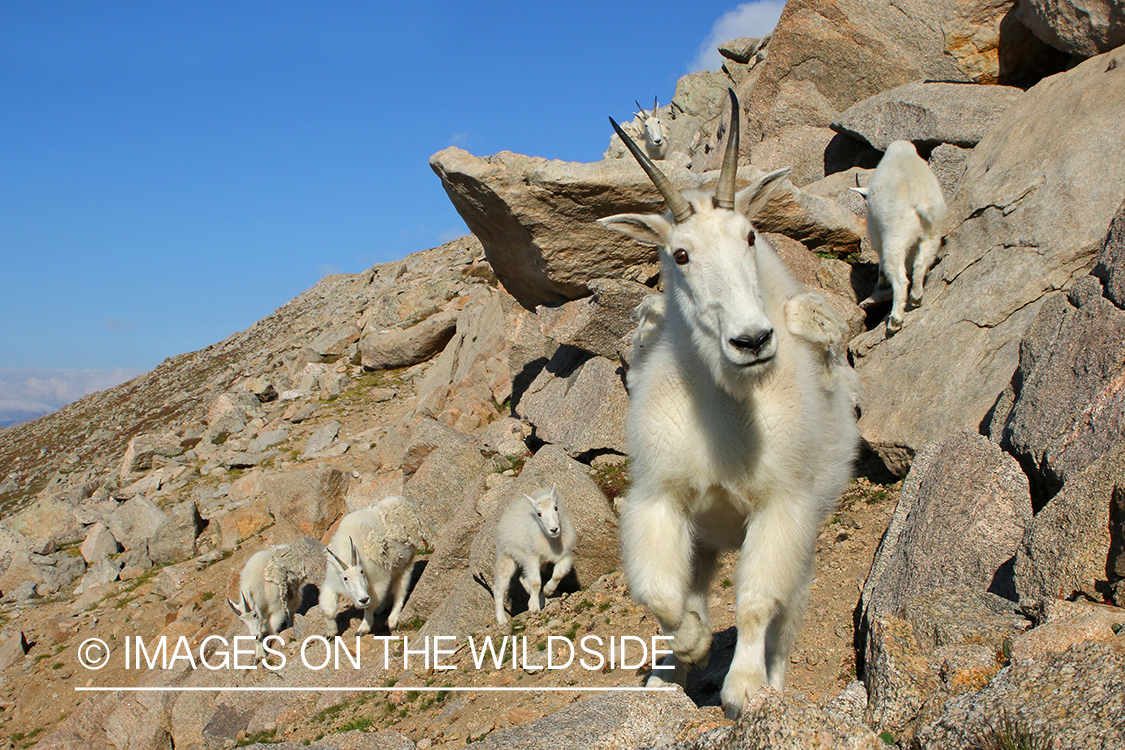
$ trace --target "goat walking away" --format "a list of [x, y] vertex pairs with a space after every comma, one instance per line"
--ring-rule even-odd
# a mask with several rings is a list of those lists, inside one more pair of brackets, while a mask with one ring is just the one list
[[[893, 296], [892, 308], [887, 320], [887, 331], [892, 334], [902, 328], [909, 289], [909, 303], [916, 308], [922, 304], [925, 275], [934, 262], [941, 243], [946, 214], [946, 205], [939, 182], [911, 142], [899, 140], [889, 145], [866, 188], [850, 188], [865, 197], [867, 205], [867, 233], [873, 248], [878, 254], [880, 270], [879, 279], [871, 295], [859, 304], [864, 309]], [[889, 280], [890, 290], [885, 286]]]
[[834, 319], [823, 299], [805, 292], [751, 222], [788, 169], [757, 176], [745, 189], [736, 192], [739, 103], [730, 91], [732, 118], [722, 170], [715, 192], [680, 193], [614, 121], [614, 128], [665, 198], [669, 215], [622, 214], [599, 220], [602, 225], [659, 248], [664, 286], [663, 305], [649, 303], [642, 318], [644, 353], [630, 369], [631, 404], [627, 427], [633, 482], [622, 508], [620, 532], [626, 572], [633, 596], [651, 610], [673, 641], [663, 678], [654, 673], [649, 683], [686, 682], [687, 668], [708, 660], [712, 636], [707, 607], [720, 550], [741, 548], [736, 578], [738, 640], [735, 655], [720, 694], [728, 716], [740, 713], [752, 695], [765, 685], [782, 688], [789, 652], [798, 633], [811, 580], [817, 531], [849, 480], [859, 438], [853, 409], [857, 394], [849, 376], [826, 377], [826, 369], [848, 366], [824, 353], [842, 344], [845, 328], [837, 318], [827, 326], [806, 322]]

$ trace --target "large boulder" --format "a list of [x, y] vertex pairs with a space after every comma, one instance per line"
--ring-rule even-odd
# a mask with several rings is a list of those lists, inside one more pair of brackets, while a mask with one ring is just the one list
[[[589, 282], [607, 277], [646, 283], [660, 270], [653, 248], [602, 227], [595, 220], [618, 213], [663, 213], [666, 209], [660, 194], [633, 160], [611, 159], [589, 165], [503, 153], [481, 159], [453, 146], [432, 156], [431, 163], [459, 214], [481, 240], [488, 258], [504, 288], [528, 310], [541, 305], [555, 305], [590, 294]], [[776, 191], [771, 202], [778, 206], [763, 216], [762, 230], [782, 233], [830, 251], [845, 253], [857, 246], [864, 230], [853, 214], [845, 217], [831, 201], [803, 194], [796, 189]], [[661, 167], [679, 190], [709, 188], [717, 178], [717, 173], [696, 174], [670, 161]], [[744, 185], [759, 171], [748, 165], [738, 171]]]
[[359, 349], [362, 364], [369, 369], [379, 370], [406, 367], [428, 360], [442, 350], [455, 333], [459, 311], [452, 310], [439, 312], [409, 327], [371, 330], [360, 340]]
[[852, 341], [851, 350], [866, 394], [860, 432], [894, 472], [905, 473], [912, 452], [960, 427], [976, 431], [1010, 381], [1019, 360], [1019, 341], [1036, 317], [1045, 297], [1087, 274], [1125, 191], [1125, 168], [1120, 153], [1106, 150], [1103, 144], [1125, 140], [1125, 63], [1125, 52], [1117, 51], [1087, 61], [1067, 72], [1042, 81], [1020, 98], [968, 157], [958, 191], [950, 203], [943, 258], [929, 273], [923, 307], [907, 313], [902, 331], [887, 339], [883, 325]]
[[967, 148], [975, 146], [1024, 92], [1013, 86], [981, 85], [919, 81], [903, 85], [861, 101], [844, 111], [832, 124], [833, 129], [864, 140], [882, 152], [894, 140], [909, 140], [918, 145], [935, 146], [943, 142]]
[[168, 518], [167, 514], [145, 497], [138, 495], [117, 508], [110, 517], [107, 525], [114, 538], [127, 550], [144, 549], [148, 541]]
[[418, 402], [423, 404], [436, 398], [440, 400], [447, 398], [449, 389], [460, 385], [467, 380], [471, 384], [474, 371], [489, 359], [500, 354], [506, 347], [504, 310], [499, 294], [490, 293], [482, 296], [476, 296], [466, 304], [457, 317], [456, 331], [418, 385]]
[[[794, 181], [801, 185], [823, 177], [826, 158], [841, 145], [827, 126], [845, 109], [876, 94], [918, 80], [955, 81], [977, 83], [1005, 83], [1011, 68], [1023, 66], [1027, 52], [1018, 46], [1006, 45], [1005, 60], [1000, 55], [1001, 22], [1013, 3], [1009, 0], [938, 1], [912, 0], [902, 3], [871, 3], [864, 0], [798, 0], [787, 2], [769, 43], [767, 59], [735, 87], [747, 116], [742, 149], [751, 162], [765, 170], [797, 164]], [[711, 158], [694, 158], [693, 170], [714, 169], [721, 158], [721, 128], [714, 128], [706, 146]], [[818, 147], [801, 158], [801, 150], [791, 137], [795, 133], [799, 142], [815, 142]]]
[[754, 217], [754, 227], [760, 231], [781, 234], [800, 242], [816, 252], [842, 257], [858, 253], [865, 231], [864, 221], [835, 201], [804, 191], [787, 179], [774, 192], [766, 206]]
[[206, 523], [201, 518], [194, 500], [187, 500], [173, 506], [169, 511], [166, 519], [156, 530], [148, 543], [148, 556], [156, 564], [173, 564], [193, 558], [197, 552], [196, 539]]
[[249, 491], [255, 496], [264, 498], [266, 505], [278, 524], [280, 531], [279, 541], [301, 535], [321, 538], [333, 523], [346, 512], [345, 498], [349, 482], [348, 476], [336, 468], [303, 469], [281, 472], [272, 472], [261, 475]]
[[1119, 0], [1020, 0], [1016, 3], [1015, 17], [1037, 37], [1053, 47], [1066, 53], [1083, 57], [1090, 57], [1113, 49], [1125, 43], [1125, 8]]
[[148, 470], [153, 468], [154, 457], [172, 457], [180, 455], [185, 450], [181, 443], [181, 438], [173, 433], [169, 433], [135, 435], [130, 441], [121, 462], [119, 474], [122, 479], [128, 479], [131, 474]]
[[1111, 527], [1111, 508], [1115, 494], [1125, 493], [1125, 440], [1122, 440], [1065, 484], [1028, 526], [1015, 561], [1015, 580], [1021, 607], [1035, 611], [1056, 598], [1086, 597], [1098, 601], [1108, 599], [1117, 580], [1125, 571], [1117, 571], [1112, 557], [1114, 538], [1120, 546], [1124, 529]]
[[1026, 747], [1049, 747], [1079, 750], [1087, 748], [1113, 748], [1125, 746], [1125, 725], [1120, 721], [1125, 712], [1125, 634], [1108, 643], [1080, 643], [1062, 653], [1015, 664], [1005, 669], [979, 692], [966, 693], [947, 702], [939, 718], [916, 735], [912, 746], [924, 750], [951, 750], [969, 747], [1004, 747], [1004, 738], [1018, 738], [1020, 732], [1027, 733]]
[[518, 416], [533, 425], [537, 439], [560, 446], [573, 458], [610, 451], [622, 454], [626, 452], [625, 422], [629, 407], [629, 399], [623, 381], [622, 366], [603, 357], [586, 355], [568, 347], [562, 346], [523, 395], [519, 403]]
[[966, 431], [955, 434], [942, 443], [930, 445], [918, 454], [903, 487], [897, 508], [877, 551], [860, 600], [863, 622], [873, 624], [885, 616], [898, 617], [909, 600], [935, 588], [964, 588], [978, 592], [991, 591], [1014, 600], [1015, 593], [1011, 579], [1010, 560], [1015, 555], [1032, 514], [1027, 480], [1017, 462], [984, 437]]
[[1089, 275], [1078, 280], [1069, 295], [1055, 295], [1045, 303], [1021, 347], [1020, 362], [1012, 382], [1013, 407], [1005, 422], [1002, 445], [1020, 461], [1031, 477], [1038, 505], [1045, 503], [1069, 479], [1106, 452], [1115, 443], [1125, 436], [1125, 313], [1102, 296], [1102, 288], [1097, 279]]
[[612, 359], [627, 357], [631, 346], [631, 336], [636, 327], [632, 312], [645, 296], [656, 293], [651, 287], [631, 281], [611, 279], [597, 279], [589, 282], [590, 296], [555, 307], [540, 306], [537, 311], [541, 330], [544, 335], [559, 343]]
[[532, 750], [548, 747], [558, 750], [609, 750], [617, 748], [667, 747], [689, 727], [698, 723], [696, 706], [681, 692], [655, 693], [633, 693], [617, 692], [588, 698], [535, 721], [491, 733], [473, 745], [484, 750]]
[[403, 494], [414, 505], [430, 539], [435, 541], [450, 527], [456, 523], [456, 511], [463, 500], [475, 500], [484, 490], [482, 475], [485, 464], [480, 445], [474, 442], [462, 442], [438, 447], [427, 455], [416, 471], [404, 485]]

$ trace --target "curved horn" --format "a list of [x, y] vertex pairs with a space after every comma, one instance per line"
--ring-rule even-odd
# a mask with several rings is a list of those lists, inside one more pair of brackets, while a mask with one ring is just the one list
[[610, 116], [610, 121], [614, 129], [623, 142], [660, 192], [669, 208], [672, 212], [676, 222], [681, 223], [693, 215], [694, 211], [691, 205], [672, 185], [670, 181]]
[[342, 570], [346, 570], [349, 566], [345, 564], [341, 558], [332, 550], [330, 548], [326, 548], [327, 554], [336, 561]]
[[715, 208], [733, 210], [734, 206], [739, 153], [740, 123], [738, 99], [732, 89], [728, 88], [731, 106], [731, 124], [729, 130], [726, 149], [719, 180], [714, 199]]
[[638, 108], [640, 116], [643, 118], [641, 119], [647, 118], [647, 114], [643, 107], [635, 99], [635, 103]]
[[654, 100], [653, 113], [655, 114], [659, 107], [658, 102], [658, 95], [654, 96]]

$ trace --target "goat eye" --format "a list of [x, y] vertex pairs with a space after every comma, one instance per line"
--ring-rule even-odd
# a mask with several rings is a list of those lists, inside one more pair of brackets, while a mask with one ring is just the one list
[[751, 231], [748, 236], [748, 242], [751, 247], [754, 246], [756, 239], [756, 233], [753, 231]]
[[683, 249], [678, 249], [673, 253], [673, 257], [675, 261], [678, 265], [684, 265], [688, 263], [689, 259], [687, 251]]

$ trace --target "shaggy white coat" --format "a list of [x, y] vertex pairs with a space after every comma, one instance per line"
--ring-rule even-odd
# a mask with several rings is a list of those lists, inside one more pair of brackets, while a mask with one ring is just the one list
[[[572, 568], [572, 555], [577, 536], [557, 487], [539, 489], [510, 503], [498, 520], [495, 532], [496, 544], [496, 556], [494, 572], [495, 617], [501, 626], [509, 620], [504, 606], [511, 578], [518, 568], [521, 572], [520, 581], [529, 596], [529, 611], [538, 612], [545, 603], [544, 597], [553, 594], [561, 581]], [[541, 582], [541, 568], [547, 564], [554, 564], [552, 577], [544, 587]]]
[[790, 650], [798, 632], [812, 575], [817, 531], [849, 480], [858, 440], [853, 407], [859, 393], [847, 363], [828, 353], [842, 343], [844, 324], [818, 295], [806, 293], [765, 240], [755, 234], [750, 221], [788, 170], [763, 175], [735, 196], [735, 211], [714, 208], [710, 194], [685, 194], [695, 213], [679, 224], [667, 216], [625, 214], [600, 220], [603, 225], [659, 247], [664, 285], [663, 304], [649, 302], [642, 312], [635, 359], [629, 372], [631, 404], [627, 427], [633, 482], [622, 508], [620, 529], [625, 567], [633, 597], [650, 608], [672, 640], [673, 655], [649, 683], [685, 682], [688, 666], [707, 663], [712, 636], [707, 605], [719, 550], [741, 548], [736, 578], [738, 640], [735, 655], [720, 695], [728, 715], [738, 715], [751, 696], [766, 684], [781, 689]]
[[887, 329], [891, 334], [901, 329], [908, 297], [911, 305], [916, 307], [922, 304], [925, 276], [934, 261], [941, 242], [946, 216], [946, 203], [939, 183], [926, 161], [920, 157], [911, 142], [899, 140], [889, 145], [866, 188], [851, 188], [865, 196], [867, 207], [867, 231], [869, 239], [880, 260], [880, 275], [874, 292], [860, 304], [863, 309], [888, 298], [887, 281], [890, 285], [889, 295], [893, 298], [891, 311], [887, 319]]
[[[425, 536], [414, 510], [406, 500], [400, 497], [388, 497], [365, 508], [354, 511], [344, 517], [328, 547], [348, 568], [350, 574], [361, 573], [366, 586], [366, 593], [356, 604], [364, 609], [363, 620], [356, 633], [362, 636], [372, 631], [375, 613], [390, 600], [391, 606], [387, 619], [387, 628], [394, 629], [397, 625], [410, 583], [411, 564], [418, 547], [425, 544]], [[344, 591], [337, 586], [345, 581], [343, 573], [337, 578], [329, 577], [321, 591], [320, 605], [330, 636], [338, 630], [335, 618], [338, 598]], [[340, 567], [330, 558], [330, 567]]]

